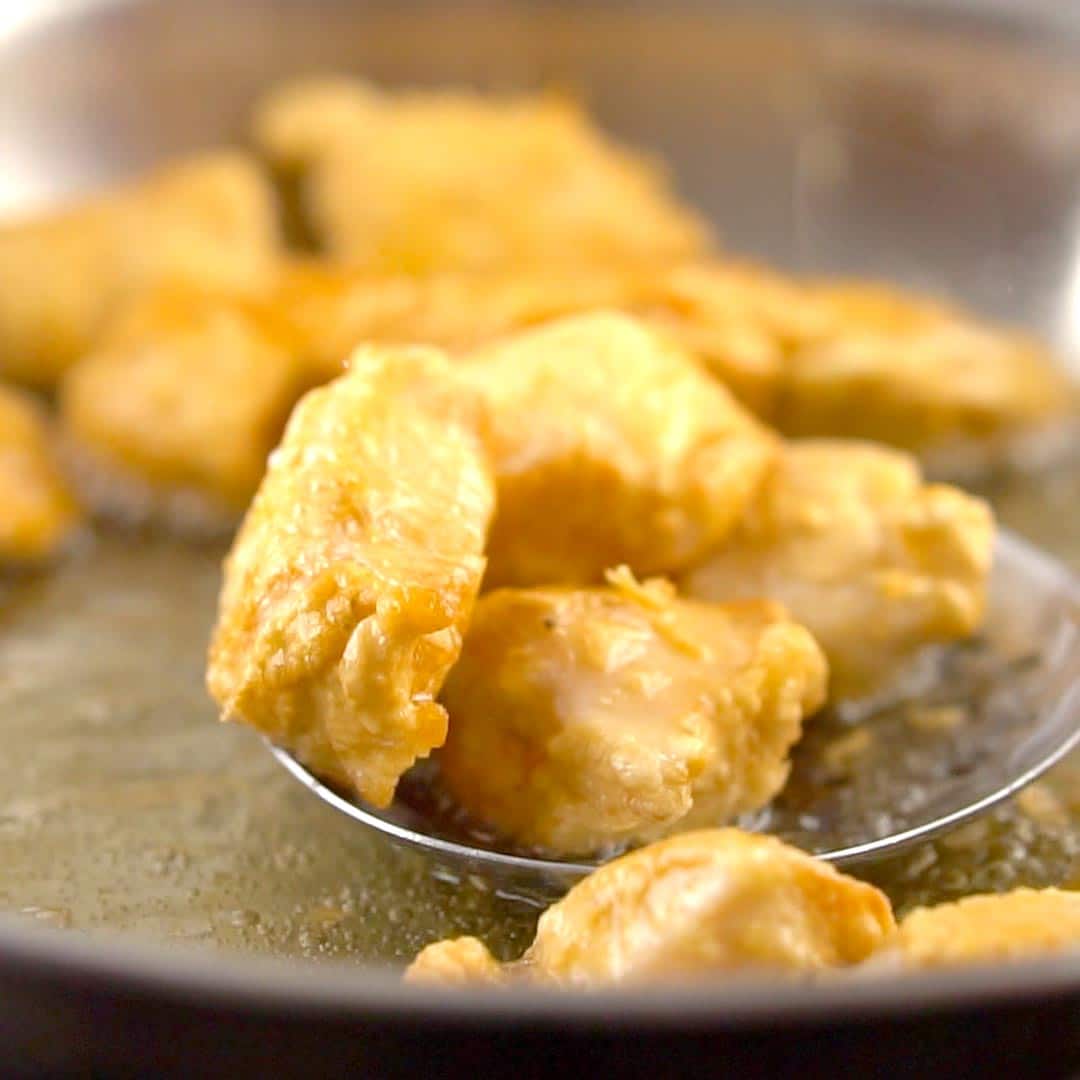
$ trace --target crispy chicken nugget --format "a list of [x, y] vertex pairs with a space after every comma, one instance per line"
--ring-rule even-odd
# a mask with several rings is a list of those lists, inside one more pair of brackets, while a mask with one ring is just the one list
[[870, 333], [855, 328], [796, 354], [791, 358], [775, 423], [792, 437], [829, 435], [864, 438], [914, 450], [945, 463], [962, 459], [969, 449], [1005, 453], [1017, 437], [1049, 428], [1076, 412], [1077, 394], [1063, 368], [1056, 365], [1043, 348], [1022, 335], [954, 320], [916, 330]]
[[812, 440], [792, 443], [784, 449], [735, 533], [681, 583], [691, 597], [714, 601], [763, 596], [780, 602], [815, 635], [829, 659], [832, 695], [840, 697], [860, 694], [876, 686], [904, 659], [923, 645], [960, 639], [974, 632], [983, 620], [994, 533], [992, 513], [984, 502], [949, 486], [923, 483], [916, 461], [902, 452], [856, 442]]
[[218, 621], [210, 647], [208, 685], [225, 718], [247, 722], [291, 749], [312, 768], [377, 805], [387, 805], [402, 772], [446, 738], [446, 712], [434, 699], [458, 653], [484, 569], [483, 546], [494, 503], [494, 484], [481, 442], [482, 407], [436, 350], [418, 349], [358, 350], [347, 375], [307, 395], [297, 407], [226, 562]]
[[0, 564], [32, 564], [55, 556], [81, 525], [81, 515], [55, 460], [51, 434], [45, 412], [27, 393], [0, 385]]
[[462, 370], [489, 402], [493, 419], [493, 448], [500, 503], [489, 546], [489, 585], [598, 582], [606, 568], [626, 562], [637, 574], [666, 573], [689, 565], [729, 533], [754, 495], [775, 452], [775, 439], [688, 355], [629, 316], [600, 312], [560, 320], [504, 340], [471, 355]]
[[109, 322], [95, 347], [64, 376], [60, 390], [61, 416], [79, 452], [74, 458], [88, 501], [102, 511], [127, 517], [156, 517], [186, 529], [230, 527], [251, 500], [292, 406], [306, 390], [340, 374], [351, 351], [361, 342], [395, 344], [419, 341], [459, 349], [579, 306], [588, 294], [599, 302], [613, 297], [614, 280], [601, 275], [533, 275], [520, 278], [483, 275], [440, 275], [432, 279], [368, 274], [327, 264], [288, 262], [279, 267], [271, 285], [254, 291], [211, 289], [191, 283], [167, 283], [144, 292]]
[[827, 673], [824, 657], [809, 633], [790, 621], [778, 604], [750, 601], [716, 605], [677, 600], [669, 583], [657, 579], [640, 586], [624, 568], [609, 575], [609, 587], [588, 589], [501, 589], [480, 599], [459, 661], [448, 678], [442, 698], [451, 715], [450, 735], [440, 755], [441, 774], [456, 800], [476, 817], [518, 842], [564, 854], [581, 854], [660, 836], [687, 820], [720, 825], [738, 814], [760, 808], [780, 790], [789, 772], [788, 751], [800, 736], [803, 717], [824, 703]]
[[1016, 331], [995, 327], [931, 299], [873, 283], [799, 281], [759, 267], [728, 261], [700, 261], [639, 278], [632, 308], [704, 358], [711, 371], [759, 416], [790, 436], [835, 436], [864, 438], [938, 456], [947, 464], [950, 454], [975, 446], [985, 454], [1007, 449], [1013, 437], [1049, 427], [1076, 413], [1077, 393], [1066, 371], [1040, 346]]
[[[738, 972], [807, 973], [853, 965], [867, 958], [895, 929], [889, 902], [881, 892], [774, 838], [728, 829], [697, 831], [667, 838], [606, 864], [581, 882], [540, 918], [535, 940], [518, 965], [508, 965], [499, 973], [574, 988], [671, 980]], [[491, 981], [497, 971], [479, 955], [476, 947], [446, 942], [423, 951], [408, 973], [410, 978], [444, 982]]]
[[694, 256], [707, 246], [708, 233], [699, 216], [676, 201], [658, 164], [606, 140], [575, 105], [554, 96], [495, 98], [464, 91], [383, 93], [368, 85], [343, 79], [301, 83], [280, 89], [264, 102], [255, 119], [256, 140], [276, 163], [299, 170], [306, 179], [306, 204], [316, 231], [330, 251], [365, 267], [411, 273], [445, 269], [517, 268], [525, 265], [668, 260]]
[[276, 220], [270, 188], [253, 161], [241, 153], [220, 152], [166, 166], [139, 180], [41, 216], [0, 226], [0, 375], [41, 387], [51, 387], [66, 368], [87, 351], [110, 313], [129, 296], [153, 283], [168, 279], [194, 280], [208, 287], [246, 287], [260, 281], [272, 265], [276, 249]]
[[1021, 888], [1005, 894], [969, 896], [958, 901], [914, 910], [902, 920], [897, 935], [882, 952], [880, 959], [899, 959], [903, 966], [925, 968], [972, 962], [995, 962], [1027, 958], [1042, 954], [1080, 949], [1080, 893], [1050, 888], [1042, 890]]
[[80, 467], [86, 493], [97, 508], [129, 516], [163, 516], [175, 525], [233, 524], [246, 508], [263, 475], [268, 456], [277, 443], [293, 405], [317, 380], [303, 363], [288, 329], [269, 307], [235, 296], [188, 286], [166, 286], [151, 292], [115, 323], [96, 349], [74, 366], [61, 382], [60, 413], [70, 438], [78, 447], [73, 459]]
[[483, 943], [474, 937], [467, 936], [433, 943], [420, 952], [407, 970], [405, 976], [410, 982], [463, 986], [472, 984], [499, 983], [505, 981], [503, 968]]

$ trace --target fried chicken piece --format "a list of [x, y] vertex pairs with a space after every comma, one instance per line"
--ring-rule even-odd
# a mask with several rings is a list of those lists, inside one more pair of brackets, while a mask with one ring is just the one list
[[1067, 373], [1041, 346], [1020, 332], [987, 324], [945, 304], [870, 282], [834, 281], [807, 284], [805, 292], [819, 323], [792, 351], [776, 423], [791, 436], [840, 436], [869, 439], [944, 457], [969, 445], [982, 445], [984, 455], [1015, 437], [1064, 419], [1076, 412], [1077, 394]]
[[530, 265], [672, 260], [699, 254], [707, 245], [708, 233], [700, 217], [676, 201], [658, 164], [606, 140], [577, 106], [553, 96], [495, 98], [464, 91], [383, 93], [363, 83], [343, 79], [302, 83], [280, 89], [264, 102], [255, 119], [255, 140], [278, 166], [299, 170], [306, 183], [306, 209], [320, 238], [331, 252], [367, 268], [418, 273], [447, 269], [517, 268]]
[[409, 982], [464, 986], [474, 984], [492, 984], [504, 981], [503, 971], [499, 963], [483, 943], [474, 937], [467, 936], [433, 943], [422, 950], [408, 968], [405, 977]]
[[627, 316], [600, 312], [565, 319], [502, 341], [471, 355], [463, 370], [489, 402], [494, 424], [493, 446], [499, 501], [489, 546], [490, 567], [486, 585], [598, 582], [606, 568], [626, 562], [636, 573], [665, 573], [690, 565], [734, 528], [775, 454], [775, 439], [688, 355]]
[[[540, 918], [534, 942], [518, 965], [507, 965], [502, 974], [572, 988], [661, 981], [742, 972], [785, 974], [810, 973], [856, 964], [868, 957], [895, 929], [890, 906], [884, 894], [771, 837], [749, 834], [733, 828], [686, 833], [665, 839], [608, 863], [582, 881]], [[441, 953], [431, 946], [415, 974], [438, 980], [440, 966], [431, 961]], [[469, 970], [482, 980], [492, 977], [474, 958]], [[446, 963], [450, 982], [460, 982], [460, 967]]]
[[796, 282], [764, 269], [734, 262], [700, 261], [658, 272], [629, 283], [629, 309], [658, 329], [664, 330], [683, 346], [702, 358], [713, 375], [727, 386], [739, 400], [763, 420], [772, 423], [777, 414], [785, 383], [788, 356], [796, 344], [821, 330], [821, 312], [809, 303]]
[[1064, 369], [1041, 347], [1017, 332], [988, 325], [932, 299], [865, 282], [801, 282], [754, 266], [730, 262], [701, 262], [658, 273], [652, 281], [643, 282], [633, 308], [702, 356], [712, 370], [749, 408], [790, 436], [835, 436], [863, 438], [937, 456], [946, 463], [958, 452], [974, 447], [985, 457], [1007, 449], [1015, 437], [1050, 426], [1076, 413], [1077, 393]]
[[248, 287], [257, 284], [271, 268], [276, 251], [276, 220], [270, 188], [252, 160], [237, 152], [220, 152], [166, 166], [136, 181], [41, 216], [0, 226], [0, 375], [40, 387], [52, 387], [64, 370], [89, 349], [108, 316], [137, 291], [165, 279], [194, 280], [210, 288]]
[[[61, 397], [80, 402], [64, 409], [88, 457], [95, 462], [90, 500], [138, 514], [161, 506], [174, 522], [209, 506], [211, 521], [227, 521], [255, 490], [264, 456], [289, 405], [305, 387], [336, 377], [350, 351], [360, 342], [434, 344], [460, 353], [555, 319], [602, 307], [626, 312], [702, 358], [710, 371], [757, 414], [790, 428], [852, 429], [863, 414], [879, 418], [865, 426], [876, 438], [936, 446], [974, 434], [969, 413], [955, 411], [949, 394], [928, 405], [935, 391], [927, 384], [922, 400], [905, 390], [918, 367], [908, 346], [915, 326], [925, 342], [961, 331], [925, 329], [945, 319], [945, 310], [870, 286], [832, 286], [827, 304], [823, 287], [801, 288], [777, 275], [735, 264], [701, 263], [673, 268], [574, 267], [563, 272], [549, 268], [501, 273], [378, 274], [333, 264], [287, 262], [255, 293], [169, 284], [142, 296], [110, 324], [80, 373]], [[990, 443], [1021, 424], [1020, 407], [1034, 430], [1068, 400], [1040, 390], [1063, 383], [1042, 355], [1005, 350], [1015, 377], [1002, 382], [1005, 366], [989, 343], [1007, 340], [981, 331], [986, 348], [970, 349], [962, 391], [970, 397], [986, 382], [1000, 398], [984, 410], [983, 432]], [[836, 357], [872, 331], [884, 345], [872, 354], [878, 388], [867, 391], [866, 408], [856, 407], [827, 364], [813, 367], [805, 358], [827, 349]], [[185, 421], [170, 437], [160, 419], [164, 409], [174, 409]], [[254, 398], [249, 404], [229, 388], [242, 384], [249, 369]], [[233, 425], [223, 425], [222, 397], [232, 397]], [[899, 358], [894, 365], [880, 363], [890, 349]], [[820, 375], [822, 392], [803, 391]], [[188, 435], [205, 428], [213, 434], [205, 440]], [[227, 340], [232, 359], [220, 360]], [[265, 384], [254, 374], [265, 364]]]
[[523, 279], [451, 274], [428, 280], [398, 276], [375, 276], [328, 265], [298, 262], [281, 265], [271, 285], [253, 292], [208, 289], [190, 283], [162, 285], [139, 296], [108, 324], [97, 346], [68, 372], [60, 386], [61, 415], [79, 454], [73, 456], [87, 500], [110, 516], [163, 518], [171, 525], [200, 530], [230, 527], [251, 500], [290, 410], [304, 391], [341, 373], [348, 354], [361, 342], [396, 344], [420, 341], [459, 349], [579, 305], [590, 290], [597, 301], [611, 296], [611, 283], [600, 275], [537, 275]]
[[670, 583], [655, 579], [640, 586], [624, 568], [609, 575], [609, 587], [588, 589], [497, 589], [480, 599], [459, 661], [448, 678], [442, 698], [451, 716], [450, 734], [438, 760], [446, 786], [465, 809], [512, 840], [565, 855], [590, 853], [619, 844], [654, 839], [689, 821], [718, 824], [764, 805], [781, 789], [789, 771], [788, 752], [800, 736], [803, 717], [824, 703], [827, 671], [824, 658], [809, 633], [790, 621], [776, 604], [751, 601], [718, 606], [678, 600]]
[[60, 413], [71, 440], [78, 445], [73, 460], [79, 467], [87, 497], [100, 509], [127, 517], [162, 516], [175, 526], [231, 526], [243, 514], [263, 475], [268, 455], [277, 443], [293, 405], [316, 381], [303, 363], [287, 327], [271, 308], [236, 296], [185, 286], [168, 286], [152, 292], [113, 326], [97, 349], [74, 366], [61, 383]]
[[217, 623], [210, 650], [207, 684], [224, 717], [249, 723], [291, 750], [312, 769], [381, 807], [390, 801], [400, 774], [446, 738], [446, 712], [434, 699], [457, 655], [484, 569], [483, 545], [494, 502], [494, 484], [481, 441], [482, 407], [437, 350], [359, 349], [346, 376], [310, 393], [298, 404], [227, 560]]
[[1080, 949], [1080, 893], [1050, 888], [1041, 890], [1021, 888], [1005, 894], [969, 896], [958, 901], [914, 910], [901, 921], [898, 933], [874, 962], [899, 960], [905, 967], [926, 968], [973, 962], [996, 962], [1029, 958], [1042, 954]]
[[861, 443], [823, 440], [788, 444], [735, 533], [681, 583], [691, 597], [714, 601], [763, 596], [780, 602], [812, 632], [828, 656], [833, 697], [863, 694], [885, 679], [906, 658], [925, 644], [962, 639], [977, 630], [983, 619], [994, 532], [992, 513], [983, 502], [947, 485], [923, 484], [916, 461], [902, 452]]
[[612, 269], [572, 267], [557, 271], [438, 273], [422, 276], [371, 273], [331, 263], [297, 262], [285, 268], [265, 306], [288, 318], [307, 365], [315, 373], [329, 379], [340, 372], [343, 359], [360, 342], [429, 344], [457, 352], [481, 346], [499, 338], [560, 317], [623, 303], [633, 290], [631, 275]]
[[55, 460], [51, 435], [44, 410], [26, 393], [0, 385], [0, 546], [0, 564], [32, 564], [55, 557], [81, 525], [81, 515]]

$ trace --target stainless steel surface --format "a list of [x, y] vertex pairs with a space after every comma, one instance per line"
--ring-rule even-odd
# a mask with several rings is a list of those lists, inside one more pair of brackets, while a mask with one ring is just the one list
[[[494, 88], [556, 82], [579, 88], [608, 127], [669, 157], [682, 189], [714, 215], [730, 247], [798, 269], [851, 270], [942, 289], [988, 313], [1021, 320], [1075, 355], [1080, 348], [1080, 21], [1073, 5], [1004, 5], [988, 20], [960, 12], [975, 5], [871, 4], [456, 4], [190, 0], [186, 3], [89, 3], [0, 19], [0, 205], [30, 206], [117, 176], [160, 157], [242, 135], [244, 116], [258, 91], [292, 74], [344, 67], [390, 83], [463, 81]], [[437, 934], [479, 933], [508, 955], [527, 939], [536, 912], [469, 883], [432, 879], [425, 859], [360, 831], [292, 783], [247, 732], [215, 726], [200, 684], [202, 639], [211, 617], [219, 551], [113, 536], [51, 577], [14, 586], [0, 602], [0, 865], [0, 909], [106, 936], [98, 952], [79, 943], [76, 964], [124, 978], [144, 960], [122, 961], [109, 931], [127, 931], [180, 945], [376, 964], [397, 964]], [[904, 906], [977, 888], [1078, 881], [1080, 764], [1073, 756], [1045, 782], [1071, 817], [1039, 823], [1014, 802], [997, 810], [977, 851], [932, 841], [899, 858], [861, 869]], [[1007, 522], [1080, 567], [1080, 464], [1072, 460], [1035, 480], [1001, 476], [988, 485]], [[429, 1007], [432, 999], [354, 969], [326, 980], [318, 1000], [360, 1009], [380, 995]], [[873, 989], [874, 1007], [974, 997], [987, 982], [944, 977]], [[823, 996], [796, 985], [769, 991], [774, 1008], [860, 1010], [860, 994]], [[230, 962], [189, 958], [200, 977], [176, 983], [193, 992], [220, 971], [255, 994], [261, 973]], [[33, 953], [39, 940], [16, 923], [0, 925], [0, 956]], [[1080, 960], [1039, 967], [1060, 986], [1080, 986]], [[727, 1009], [744, 992], [716, 986], [700, 1008]], [[275, 988], [310, 986], [309, 976], [285, 972]], [[69, 943], [61, 936], [43, 951], [56, 963]], [[155, 986], [171, 977], [155, 966]]]

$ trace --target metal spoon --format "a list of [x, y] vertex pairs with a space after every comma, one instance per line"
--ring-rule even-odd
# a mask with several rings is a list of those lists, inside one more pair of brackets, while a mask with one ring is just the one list
[[[1080, 583], [1067, 569], [1016, 537], [1002, 533], [996, 546], [986, 629], [977, 640], [925, 654], [903, 681], [875, 701], [842, 706], [811, 722], [794, 755], [791, 780], [775, 804], [741, 825], [774, 833], [835, 864], [848, 865], [893, 854], [980, 815], [1022, 789], [1080, 743]], [[440, 873], [458, 878], [476, 876], [500, 890], [541, 903], [560, 895], [603, 861], [564, 861], [510, 850], [497, 839], [432, 808], [433, 765], [425, 762], [404, 779], [392, 807], [378, 811], [329, 788], [279, 746], [269, 749], [289, 773], [336, 810], [396, 841], [432, 856]]]

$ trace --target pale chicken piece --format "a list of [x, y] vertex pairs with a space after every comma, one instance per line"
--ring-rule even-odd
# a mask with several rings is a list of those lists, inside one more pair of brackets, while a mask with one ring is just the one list
[[494, 503], [494, 484], [482, 444], [483, 410], [475, 395], [458, 381], [445, 357], [433, 349], [371, 349], [357, 351], [348, 374], [308, 395], [298, 404], [227, 560], [217, 622], [210, 649], [207, 683], [225, 718], [247, 722], [291, 750], [312, 769], [381, 807], [390, 801], [401, 773], [446, 738], [446, 712], [434, 699], [457, 656], [485, 566], [483, 547]]
[[161, 517], [178, 527], [232, 526], [247, 507], [294, 404], [316, 381], [303, 363], [288, 328], [271, 308], [235, 295], [172, 285], [151, 292], [110, 328], [97, 348], [73, 367], [61, 383], [60, 412], [74, 451], [71, 458], [90, 502], [99, 510], [130, 518]]
[[482, 942], [474, 937], [467, 936], [433, 943], [420, 952], [407, 970], [405, 978], [411, 982], [463, 986], [475, 984], [493, 984], [503, 982], [505, 978], [501, 965]]
[[82, 523], [81, 514], [56, 461], [52, 436], [44, 409], [26, 393], [0, 385], [0, 566], [36, 564], [54, 557], [67, 545]]
[[470, 814], [516, 842], [574, 856], [656, 838], [690, 822], [721, 824], [767, 803], [782, 788], [789, 771], [788, 752], [802, 732], [802, 719], [824, 703], [827, 672], [824, 658], [809, 633], [789, 620], [777, 604], [751, 601], [718, 606], [677, 600], [671, 585], [659, 579], [639, 585], [624, 568], [609, 575], [609, 587], [587, 589], [499, 589], [480, 598], [460, 658], [445, 684], [442, 699], [450, 714], [450, 734], [438, 758], [446, 788]]
[[1021, 888], [1005, 894], [969, 896], [958, 901], [914, 910], [901, 921], [898, 932], [873, 963], [898, 961], [904, 967], [927, 968], [975, 962], [997, 962], [1022, 959], [1080, 949], [1080, 892], [1055, 889], [1038, 890]]
[[[638, 984], [744, 973], [802, 975], [846, 967], [862, 962], [886, 941], [896, 927], [888, 901], [881, 892], [774, 838], [728, 829], [698, 831], [667, 838], [608, 863], [587, 877], [540, 917], [534, 942], [518, 964], [503, 967], [503, 975], [566, 987], [585, 989], [620, 984]], [[459, 949], [436, 952], [430, 947], [416, 974], [436, 982], [445, 969], [444, 982], [461, 983], [462, 965], [448, 962]], [[472, 955], [476, 946], [469, 946], [471, 982], [491, 980], [491, 968]]]
[[306, 208], [318, 235], [332, 253], [369, 268], [417, 273], [443, 269], [514, 269], [532, 264], [579, 265], [583, 263], [671, 260], [697, 255], [708, 245], [708, 232], [699, 216], [676, 200], [659, 165], [607, 140], [575, 105], [554, 96], [498, 98], [462, 91], [384, 93], [366, 84], [342, 79], [300, 83], [280, 89], [264, 102], [255, 119], [255, 139], [275, 163], [299, 171], [305, 182]]
[[691, 565], [735, 527], [776, 453], [776, 440], [686, 353], [629, 316], [599, 312], [563, 319], [501, 341], [466, 358], [462, 370], [489, 402], [493, 419], [492, 446], [500, 501], [488, 549], [490, 567], [486, 585], [598, 582], [606, 568], [625, 563], [638, 574], [666, 573]]
[[737, 529], [703, 564], [686, 576], [681, 585], [690, 596], [713, 601], [764, 596], [782, 603], [817, 638], [829, 660], [832, 697], [856, 696], [875, 688], [918, 649], [931, 643], [959, 640], [976, 631], [983, 621], [995, 526], [989, 508], [981, 501], [947, 485], [924, 484], [916, 461], [902, 452], [855, 442], [813, 440], [788, 444]]
[[40, 387], [51, 387], [68, 367], [89, 349], [112, 311], [137, 292], [164, 279], [192, 280], [211, 288], [251, 287], [262, 281], [273, 265], [277, 250], [276, 216], [270, 187], [252, 159], [238, 152], [219, 152], [168, 165], [136, 181], [36, 217], [0, 225], [0, 375]]

